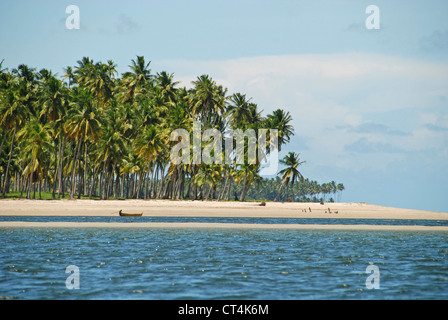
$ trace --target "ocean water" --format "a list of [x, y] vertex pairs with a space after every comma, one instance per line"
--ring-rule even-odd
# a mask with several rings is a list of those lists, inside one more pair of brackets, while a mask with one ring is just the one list
[[409, 225], [432, 226], [448, 226], [448, 220], [407, 219], [354, 219], [310, 218], [274, 218], [244, 217], [240, 218], [234, 217], [173, 217], [167, 216], [163, 217], [145, 216], [138, 217], [102, 216], [0, 216], [0, 221], [16, 221], [39, 222], [106, 222], [110, 223], [117, 222], [124, 223], [147, 222], [177, 222], [218, 223], [245, 223], [249, 224], [253, 223], [260, 224], [343, 224], [358, 225], [362, 224], [377, 225]]
[[[187, 229], [41, 228], [0, 228], [0, 298], [13, 299], [154, 299], [161, 300], [184, 299], [253, 300], [348, 299], [448, 299], [448, 232], [357, 231], [319, 230]], [[68, 289], [66, 281], [76, 273], [66, 273], [67, 266], [76, 266], [78, 270], [79, 289]], [[376, 268], [374, 273], [367, 268]]]

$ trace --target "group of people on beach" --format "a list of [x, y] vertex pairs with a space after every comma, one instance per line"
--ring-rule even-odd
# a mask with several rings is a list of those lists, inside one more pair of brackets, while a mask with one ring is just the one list
[[[329, 210], [325, 210], [325, 213], [327, 213], [331, 214], [332, 212], [330, 208], [327, 209]], [[302, 212], [307, 212], [307, 211], [306, 207], [305, 209], [302, 209]], [[312, 212], [311, 208], [309, 207], [308, 209], [310, 213]], [[337, 214], [338, 214], [338, 210], [335, 210], [334, 213]]]

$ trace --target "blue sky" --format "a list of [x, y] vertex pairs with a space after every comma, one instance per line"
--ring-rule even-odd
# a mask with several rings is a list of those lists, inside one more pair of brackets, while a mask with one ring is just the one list
[[[448, 212], [448, 1], [403, 1], [397, 0], [267, 1], [263, 0], [215, 1], [180, 0], [174, 1], [46, 1], [2, 0], [0, 4], [0, 59], [5, 59], [4, 67], [14, 68], [23, 63], [38, 69], [46, 67], [61, 75], [65, 67], [86, 56], [98, 61], [114, 60], [120, 73], [126, 71], [131, 60], [137, 55], [143, 55], [150, 61], [153, 72], [168, 71], [186, 86], [199, 75], [208, 74], [232, 92], [246, 93], [266, 114], [277, 108], [287, 109], [293, 115], [296, 134], [285, 151], [298, 151], [307, 162], [301, 169], [306, 177], [321, 182], [334, 181], [345, 183], [342, 201], [363, 202], [392, 206]], [[80, 30], [67, 30], [65, 8], [72, 3], [80, 8]], [[372, 4], [380, 9], [380, 30], [369, 30], [365, 27], [366, 7]]]

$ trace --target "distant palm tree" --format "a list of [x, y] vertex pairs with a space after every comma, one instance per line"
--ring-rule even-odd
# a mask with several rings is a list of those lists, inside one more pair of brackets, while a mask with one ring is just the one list
[[218, 118], [224, 113], [226, 98], [226, 89], [223, 89], [222, 86], [217, 85], [208, 75], [202, 75], [196, 79], [198, 80], [191, 82], [194, 86], [191, 91], [190, 102], [192, 105], [192, 112], [194, 116], [199, 118], [205, 126], [215, 125], [219, 120]]
[[54, 145], [59, 147], [54, 149], [56, 165], [52, 196], [53, 200], [55, 197], [56, 184], [59, 186], [59, 194], [61, 194], [63, 156], [65, 147], [64, 144], [66, 137], [63, 126], [65, 119], [68, 100], [68, 89], [62, 81], [47, 73], [42, 77], [39, 83], [39, 87], [38, 102], [41, 106], [41, 110], [39, 116], [40, 120], [44, 123], [51, 123], [53, 126], [54, 133], [53, 137]]
[[230, 102], [227, 109], [227, 114], [229, 115], [229, 119], [231, 123], [235, 128], [241, 124], [250, 122], [251, 117], [250, 104], [251, 99], [247, 99], [245, 94], [235, 93], [229, 99]]
[[278, 173], [282, 176], [282, 183], [274, 200], [277, 201], [281, 191], [284, 185], [291, 183], [293, 185], [298, 180], [302, 181], [304, 179], [302, 174], [299, 172], [298, 167], [307, 161], [300, 161], [300, 155], [294, 152], [290, 152], [279, 162], [282, 164], [287, 166]]
[[273, 113], [268, 115], [266, 119], [266, 124], [267, 128], [272, 129], [278, 129], [278, 148], [281, 152], [281, 146], [287, 143], [289, 143], [290, 139], [294, 134], [294, 129], [291, 123], [292, 122], [292, 118], [290, 114], [281, 109], [276, 109]]
[[150, 170], [150, 166], [153, 162], [154, 158], [164, 149], [167, 138], [163, 136], [163, 132], [159, 131], [155, 126], [148, 126], [143, 129], [134, 141], [134, 146], [135, 154], [143, 159], [147, 164], [145, 184], [145, 189], [144, 198], [147, 199], [148, 183], [147, 185]]
[[176, 103], [177, 97], [176, 93], [177, 91], [176, 85], [180, 84], [179, 83], [179, 82], [173, 80], [174, 76], [173, 74], [169, 74], [165, 71], [160, 72], [162, 73], [157, 73], [155, 80], [158, 87], [161, 91], [161, 94], [166, 103], [169, 103], [171, 106]]
[[150, 62], [146, 63], [144, 56], [137, 56], [136, 60], [132, 60], [130, 65], [131, 71], [126, 72], [122, 75], [121, 86], [121, 102], [124, 103], [128, 102], [132, 105], [138, 97], [146, 93], [152, 84], [154, 77], [151, 73], [151, 69], [149, 69]]
[[[75, 88], [73, 92], [73, 99], [70, 104], [71, 108], [65, 125], [65, 129], [69, 138], [73, 140], [76, 146], [71, 167], [72, 177], [71, 179], [72, 185], [70, 197], [74, 199], [74, 195], [76, 183], [75, 184], [76, 167], [78, 166], [82, 147], [86, 147], [86, 143], [89, 141], [97, 141], [99, 136], [101, 135], [101, 129], [100, 114], [97, 102], [86, 89]], [[77, 196], [80, 197], [80, 192]]]
[[1, 121], [2, 125], [6, 124], [13, 128], [13, 130], [7, 167], [6, 169], [2, 197], [5, 198], [6, 194], [7, 182], [9, 178], [9, 170], [12, 158], [16, 134], [19, 128], [30, 115], [35, 115], [34, 105], [35, 95], [36, 75], [34, 69], [27, 66], [28, 65], [20, 64], [17, 69], [13, 69], [12, 73], [15, 75], [17, 80], [10, 90], [6, 97], [6, 102], [4, 99], [0, 106], [2, 115]]
[[[54, 150], [53, 139], [54, 134], [50, 124], [44, 125], [34, 118], [32, 120], [27, 122], [21, 130], [17, 133], [17, 138], [22, 141], [23, 145], [22, 153], [27, 156], [25, 160], [27, 164], [23, 172], [23, 175], [29, 178], [28, 198], [30, 194], [31, 185], [35, 177], [39, 180], [39, 184], [45, 178], [45, 174], [48, 169], [46, 165], [46, 161]], [[39, 187], [39, 197], [41, 200], [41, 193]]]
[[[110, 60], [103, 64], [84, 56], [71, 67], [66, 67], [60, 78], [50, 70], [42, 69], [38, 72], [24, 64], [9, 72], [0, 61], [0, 190], [4, 196], [11, 186], [22, 193], [38, 186], [46, 191], [53, 189], [53, 198], [59, 189], [59, 197], [69, 187], [72, 199], [75, 193], [101, 196], [104, 200], [113, 195], [133, 198], [140, 197], [169, 197], [179, 200], [185, 196], [195, 198], [200, 194], [203, 199], [229, 199], [231, 193], [242, 200], [249, 199], [278, 199], [283, 197], [285, 185], [302, 200], [308, 200], [307, 196], [324, 197], [340, 195], [344, 187], [333, 182], [320, 184], [315, 181], [294, 182], [303, 179], [297, 167], [304, 163], [296, 153], [290, 153], [282, 161], [286, 166], [275, 179], [260, 179], [260, 158], [254, 163], [249, 163], [248, 145], [252, 138], [245, 138], [244, 144], [235, 144], [225, 164], [176, 164], [170, 163], [170, 148], [176, 143], [168, 138], [174, 129], [185, 129], [192, 139], [194, 119], [202, 122], [201, 129], [217, 129], [223, 137], [231, 130], [240, 129], [252, 135], [252, 130], [259, 135], [261, 129], [278, 129], [278, 149], [284, 147], [294, 134], [291, 114], [280, 108], [267, 115], [243, 93], [227, 94], [227, 89], [218, 84], [208, 75], [201, 75], [192, 82], [192, 88], [180, 87], [173, 74], [163, 71], [152, 75], [149, 61], [138, 55], [129, 65], [129, 70], [118, 76], [115, 63]], [[266, 130], [266, 147], [260, 148], [259, 141], [255, 138], [258, 150], [268, 153], [272, 151], [271, 130]], [[243, 161], [232, 161], [242, 148]], [[202, 151], [211, 141], [202, 141]], [[258, 182], [258, 189], [250, 188]], [[222, 151], [226, 151], [224, 142]]]

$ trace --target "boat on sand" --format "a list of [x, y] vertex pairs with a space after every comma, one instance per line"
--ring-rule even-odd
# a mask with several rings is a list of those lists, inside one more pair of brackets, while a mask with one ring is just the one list
[[136, 213], [125, 213], [121, 211], [123, 210], [120, 210], [119, 213], [120, 216], [142, 216], [143, 213], [142, 212]]

